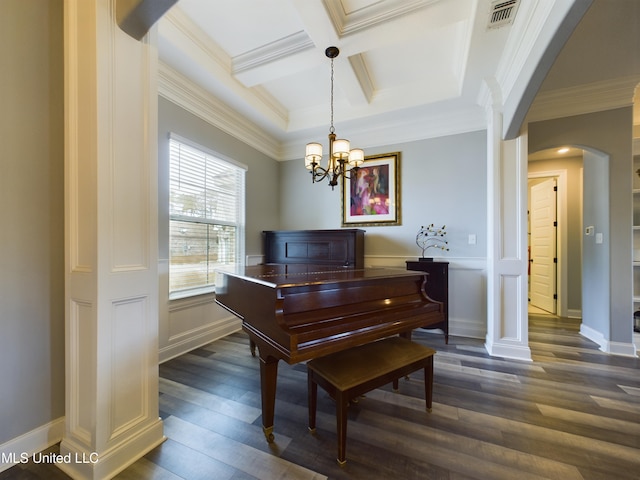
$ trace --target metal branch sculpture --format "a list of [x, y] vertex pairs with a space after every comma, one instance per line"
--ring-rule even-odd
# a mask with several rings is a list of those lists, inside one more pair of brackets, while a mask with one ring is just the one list
[[422, 249], [422, 258], [425, 258], [425, 254], [428, 249], [431, 248], [439, 249], [445, 251], [449, 251], [448, 244], [446, 237], [446, 227], [444, 224], [441, 228], [434, 227], [434, 223], [426, 226], [421, 226], [421, 227], [416, 236], [416, 244]]

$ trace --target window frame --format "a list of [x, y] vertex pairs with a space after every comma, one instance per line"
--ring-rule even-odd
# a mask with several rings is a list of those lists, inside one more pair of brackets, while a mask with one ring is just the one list
[[[168, 232], [168, 290], [169, 300], [180, 299], [215, 293], [215, 282], [202, 285], [172, 290], [171, 285], [172, 255], [171, 248], [173, 236], [172, 235], [172, 222], [185, 222], [197, 224], [218, 225], [225, 227], [231, 226], [236, 229], [235, 255], [234, 264], [243, 265], [245, 256], [246, 208], [246, 174], [248, 167], [244, 164], [196, 142], [171, 132], [169, 136], [169, 150], [168, 189], [169, 197], [167, 206], [169, 211]], [[181, 144], [196, 150], [204, 156], [206, 161], [210, 160], [219, 165], [235, 168], [241, 177], [236, 195], [238, 205], [236, 222], [217, 219], [206, 218], [201, 216], [193, 216], [172, 214], [172, 200], [174, 191], [172, 185], [173, 156], [172, 151], [174, 142]]]

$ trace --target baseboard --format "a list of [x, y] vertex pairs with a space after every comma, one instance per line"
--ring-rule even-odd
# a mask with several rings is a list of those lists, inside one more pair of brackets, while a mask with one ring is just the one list
[[614, 355], [629, 356], [636, 356], [637, 352], [636, 347], [633, 343], [613, 342], [606, 339], [602, 333], [586, 325], [582, 324], [580, 328], [580, 334], [599, 345], [601, 351]]
[[600, 350], [605, 351], [605, 346], [607, 342], [602, 333], [588, 326], [583, 323], [580, 327], [580, 331], [579, 333], [588, 339], [592, 341], [600, 346]]
[[449, 315], [449, 334], [452, 336], [482, 339], [486, 337], [486, 322], [480, 322], [468, 319], [456, 318]]
[[64, 417], [61, 417], [0, 445], [0, 472], [8, 469], [19, 463], [25, 463], [35, 454], [44, 450], [61, 441], [64, 431]]
[[530, 347], [508, 342], [494, 342], [487, 338], [485, 343], [485, 347], [489, 355], [499, 357], [527, 361], [532, 361], [531, 352]]
[[567, 317], [569, 318], [576, 319], [580, 319], [582, 318], [582, 314], [580, 309], [568, 309], [567, 312]]
[[170, 344], [164, 347], [159, 350], [159, 364], [176, 357], [236, 332], [241, 329], [241, 322], [236, 316], [229, 316], [229, 317], [215, 323], [202, 327], [190, 332], [181, 333], [180, 335], [169, 339]]
[[607, 349], [608, 347], [608, 353], [615, 355], [636, 357], [638, 352], [636, 347], [634, 343], [612, 342], [608, 342]]

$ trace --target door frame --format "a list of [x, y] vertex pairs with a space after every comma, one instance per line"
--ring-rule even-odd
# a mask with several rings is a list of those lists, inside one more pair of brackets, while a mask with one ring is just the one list
[[[566, 293], [568, 290], [568, 280], [567, 276], [568, 268], [567, 250], [568, 246], [568, 233], [567, 226], [568, 222], [567, 199], [567, 180], [568, 174], [566, 169], [535, 172], [528, 172], [527, 179], [555, 177], [558, 190], [556, 200], [557, 213], [556, 246], [557, 263], [556, 268], [556, 288], [557, 292], [556, 315], [566, 317], [568, 316], [567, 297]], [[527, 188], [527, 195], [529, 195], [529, 188]]]

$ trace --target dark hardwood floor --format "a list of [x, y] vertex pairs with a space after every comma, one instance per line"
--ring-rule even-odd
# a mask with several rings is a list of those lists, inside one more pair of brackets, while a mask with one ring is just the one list
[[[481, 340], [452, 337], [446, 346], [442, 336], [420, 331], [414, 334], [414, 340], [436, 349], [433, 406], [432, 414], [425, 413], [421, 371], [400, 382], [399, 392], [393, 392], [390, 385], [372, 392], [350, 407], [346, 466], [340, 467], [336, 461], [335, 407], [330, 398], [319, 389], [317, 434], [308, 433], [306, 366], [279, 364], [274, 445], [267, 444], [261, 430], [258, 360], [250, 355], [246, 334], [238, 333], [160, 365], [160, 405], [167, 441], [116, 477], [120, 479], [343, 479], [514, 479], [603, 480], [640, 478], [640, 359], [603, 354], [594, 343], [579, 335], [579, 321], [542, 315], [531, 315], [529, 336], [533, 363], [488, 357]], [[16, 466], [0, 474], [0, 480], [67, 478], [57, 468], [28, 464]]]

